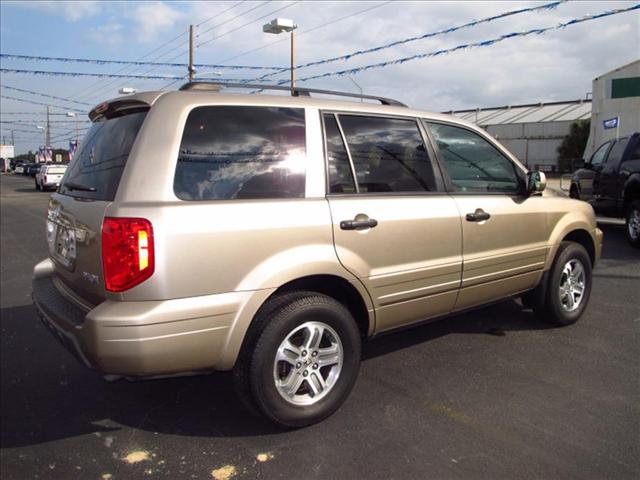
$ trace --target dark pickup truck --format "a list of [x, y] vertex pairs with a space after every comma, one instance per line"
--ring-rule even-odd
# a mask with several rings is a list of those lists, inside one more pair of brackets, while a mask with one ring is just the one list
[[581, 169], [577, 170], [572, 176], [570, 190], [570, 197], [590, 202], [597, 214], [620, 217], [626, 216], [626, 234], [629, 241], [634, 247], [640, 248], [640, 131], [629, 136], [606, 142], [599, 147]]

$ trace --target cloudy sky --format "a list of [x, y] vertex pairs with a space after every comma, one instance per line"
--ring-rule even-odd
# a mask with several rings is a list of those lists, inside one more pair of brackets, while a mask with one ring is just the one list
[[[187, 33], [189, 24], [197, 25], [195, 63], [232, 65], [287, 66], [289, 62], [289, 36], [263, 34], [261, 25], [274, 17], [293, 18], [297, 24], [296, 63], [301, 64], [340, 55], [439, 30], [513, 10], [550, 2], [422, 2], [416, 1], [336, 2], [304, 1], [233, 1], [215, 2], [123, 2], [3, 1], [0, 5], [0, 42], [2, 54], [187, 63]], [[461, 50], [450, 54], [353, 74], [351, 78], [367, 93], [393, 97], [416, 108], [435, 111], [585, 98], [594, 77], [640, 57], [640, 9], [538, 35], [509, 39], [489, 47]], [[568, 1], [553, 9], [522, 14], [341, 61], [298, 70], [301, 78], [492, 39], [508, 33], [555, 25], [576, 18], [618, 8], [626, 8], [638, 3], [619, 1]], [[53, 145], [63, 147], [74, 128], [73, 119], [63, 116], [70, 106], [86, 111], [82, 103], [71, 103], [5, 88], [17, 87], [92, 105], [117, 95], [118, 87], [128, 86], [143, 90], [159, 89], [172, 82], [164, 80], [70, 78], [1, 73], [2, 95], [51, 104]], [[42, 124], [44, 106], [2, 97], [0, 112], [2, 135], [9, 140], [13, 128], [17, 152], [33, 150], [42, 142], [42, 133], [34, 127]], [[2, 68], [57, 71], [174, 76], [186, 75], [186, 68], [84, 64], [1, 59]], [[305, 86], [359, 92], [355, 84], [348, 77], [330, 77], [304, 82]], [[218, 69], [224, 78], [255, 78], [264, 72]], [[272, 77], [275, 81], [289, 77], [287, 72]], [[15, 115], [11, 112], [31, 112], [37, 115]]]

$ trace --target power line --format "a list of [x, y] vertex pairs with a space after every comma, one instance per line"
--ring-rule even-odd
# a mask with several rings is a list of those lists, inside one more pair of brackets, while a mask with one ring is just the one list
[[260, 20], [270, 16], [276, 13], [289, 8], [299, 3], [302, 0], [297, 0], [287, 5], [272, 11], [264, 15], [242, 25], [219, 35], [202, 42], [197, 45], [198, 48], [211, 42], [243, 28], [256, 22]]
[[247, 0], [241, 0], [225, 10], [216, 14], [215, 16], [210, 17], [204, 21], [197, 24], [196, 26], [199, 27], [210, 21], [218, 16], [219, 16], [231, 10], [237, 6], [245, 2]]
[[[100, 65], [107, 65], [111, 64], [122, 65], [140, 66], [173, 67], [178, 67], [183, 68], [187, 67], [187, 63], [176, 63], [133, 61], [123, 60], [98, 59], [80, 58], [58, 57], [32, 56], [8, 54], [0, 54], [0, 58], [29, 60], [36, 61], [44, 61], [68, 63], [86, 63]], [[194, 66], [200, 68], [240, 69], [259, 70], [279, 70], [284, 67], [257, 66], [237, 65], [207, 64], [195, 64]]]
[[10, 90], [44, 97], [53, 99], [67, 101], [69, 102], [87, 106], [92, 106], [91, 104], [70, 99], [51, 95], [43, 93], [30, 90], [23, 89], [11, 86], [4, 84], [0, 84], [0, 87]]
[[[462, 50], [490, 46], [508, 39], [533, 35], [539, 35], [549, 31], [563, 29], [567, 27], [589, 21], [595, 20], [609, 16], [640, 9], [640, 3], [630, 7], [610, 10], [593, 15], [586, 15], [557, 25], [527, 30], [525, 31], [508, 33], [495, 38], [478, 42], [466, 44], [462, 44], [452, 48], [444, 49], [431, 52], [418, 54], [410, 56], [344, 70], [331, 72], [300, 78], [296, 81], [300, 82], [329, 77], [334, 76], [342, 76], [359, 73], [370, 70], [382, 68], [392, 65], [402, 64], [413, 60], [434, 57]], [[280, 85], [290, 82], [286, 79], [278, 82]]]
[[[4, 124], [27, 125], [34, 125], [36, 120], [14, 120], [10, 121], [6, 120], [0, 120], [0, 124]], [[71, 124], [77, 122], [74, 120], [50, 120], [49, 123], [58, 123]], [[78, 120], [78, 122], [88, 122], [91, 120]]]
[[[162, 57], [165, 56], [178, 49], [188, 45], [188, 40], [155, 57], [152, 61], [158, 60]], [[200, 24], [206, 23], [216, 17], [230, 10], [243, 3], [243, 0], [222, 11], [202, 22]], [[103, 86], [103, 90], [112, 85], [116, 84], [118, 80], [109, 81]], [[146, 75], [159, 67], [151, 67], [140, 74], [142, 75]], [[168, 60], [170, 62], [186, 54], [184, 50], [178, 55]], [[170, 43], [182, 37], [182, 36], [189, 31], [187, 30], [169, 42]], [[129, 67], [124, 67], [115, 73], [119, 73], [127, 69]], [[134, 67], [130, 72], [136, 71], [138, 67]], [[209, 31], [216, 26], [206, 30]], [[232, 20], [238, 17], [236, 15]], [[139, 59], [145, 58], [148, 54], [146, 56]]]
[[57, 108], [66, 109], [64, 110], [79, 112], [75, 107], [62, 106], [49, 103], [38, 102], [36, 101], [5, 95], [0, 95], [1, 99], [2, 98], [19, 101], [26, 103], [30, 103], [36, 105], [51, 106]]
[[[554, 9], [568, 0], [560, 0], [542, 5], [514, 10], [484, 18], [480, 20], [476, 20], [460, 25], [411, 37], [406, 38], [382, 45], [331, 58], [311, 62], [295, 66], [296, 70], [308, 67], [327, 64], [342, 60], [347, 61], [355, 57], [395, 47], [401, 45], [441, 35], [445, 35], [467, 28], [471, 28], [486, 23], [512, 16], [524, 13], [530, 13], [535, 11], [548, 10]], [[288, 68], [283, 68], [280, 72], [268, 73], [259, 78], [261, 79], [267, 78], [288, 71]]]
[[[384, 6], [393, 2], [390, 0], [368, 8], [354, 12], [350, 14], [330, 20], [322, 24], [316, 26], [296, 33], [296, 37], [298, 38], [303, 35], [327, 26], [332, 25], [352, 17], [366, 13]], [[277, 40], [266, 45], [248, 50], [239, 54], [221, 61], [220, 63], [224, 63], [241, 57], [251, 53], [265, 49], [279, 43], [291, 41], [287, 38], [282, 38], [284, 39]], [[284, 67], [282, 70], [286, 70]]]
[[197, 38], [208, 33], [217, 28], [221, 26], [231, 22], [236, 19], [241, 17], [246, 14], [251, 12], [269, 3], [269, 1], [267, 0], [231, 18], [225, 21], [215, 25], [202, 32], [197, 34], [196, 37]]
[[[43, 113], [35, 112], [12, 112], [0, 111], [0, 116], [3, 115], [23, 115], [34, 116], [32, 115], [41, 116], [42, 114]], [[66, 113], [64, 113], [50, 112], [49, 115], [54, 116], [52, 115], [66, 116]]]
[[[185, 78], [182, 76], [158, 75], [109, 74], [105, 73], [73, 72], [65, 71], [28, 70], [24, 69], [18, 69], [0, 68], [0, 72], [6, 73], [25, 74], [68, 77], [83, 77], [108, 78], [150, 80], [177, 80]], [[226, 78], [222, 79], [218, 78], [202, 78], [209, 80], [214, 80], [230, 82], [235, 82], [246, 81], [246, 78]]]

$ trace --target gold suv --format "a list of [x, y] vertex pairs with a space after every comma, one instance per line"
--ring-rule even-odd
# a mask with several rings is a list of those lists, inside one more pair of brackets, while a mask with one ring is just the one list
[[191, 83], [174, 92], [148, 92], [118, 98], [96, 106], [89, 115], [93, 123], [49, 204], [47, 223], [48, 257], [34, 268], [33, 299], [44, 323], [80, 361], [110, 378], [157, 377], [199, 372], [233, 370], [240, 394], [276, 424], [297, 427], [320, 421], [335, 411], [347, 397], [357, 378], [362, 339], [518, 295], [541, 318], [560, 326], [574, 323], [586, 309], [592, 285], [591, 269], [600, 256], [602, 237], [589, 204], [545, 192], [544, 174], [527, 171], [512, 154], [480, 128], [451, 116], [414, 110], [390, 99], [363, 96], [367, 103], [326, 100], [315, 95], [328, 92], [296, 89], [293, 96], [232, 94], [210, 83]]

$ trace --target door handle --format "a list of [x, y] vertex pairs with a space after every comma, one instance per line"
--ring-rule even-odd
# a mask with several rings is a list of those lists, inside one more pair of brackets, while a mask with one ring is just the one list
[[473, 213], [467, 213], [466, 216], [466, 220], [472, 222], [477, 222], [484, 221], [490, 219], [491, 215], [488, 213], [479, 208]]
[[344, 220], [340, 222], [340, 228], [343, 230], [352, 230], [368, 228], [373, 228], [378, 225], [378, 221], [374, 219], [367, 219], [365, 220]]

